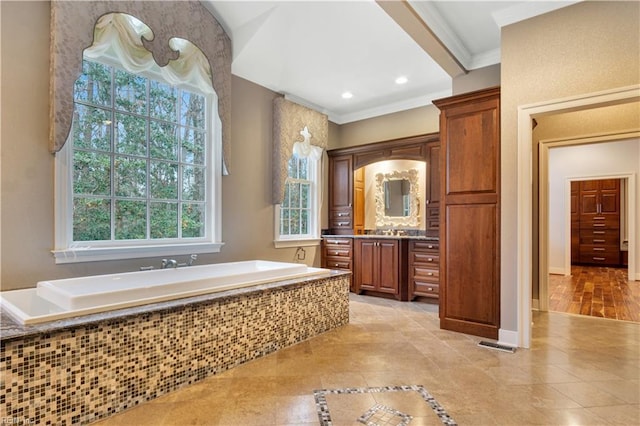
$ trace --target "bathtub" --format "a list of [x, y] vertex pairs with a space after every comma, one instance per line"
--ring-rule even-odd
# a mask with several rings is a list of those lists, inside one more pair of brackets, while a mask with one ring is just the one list
[[152, 303], [252, 286], [265, 283], [304, 277], [328, 275], [330, 270], [310, 267], [303, 264], [255, 260], [227, 263], [124, 273], [45, 281], [38, 282], [36, 288], [0, 292], [0, 303], [4, 311], [21, 324], [33, 324]]

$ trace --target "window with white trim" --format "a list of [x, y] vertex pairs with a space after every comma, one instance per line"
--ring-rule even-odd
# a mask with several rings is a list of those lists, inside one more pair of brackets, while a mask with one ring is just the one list
[[276, 206], [276, 247], [284, 247], [304, 245], [316, 245], [320, 236], [319, 228], [320, 182], [320, 161], [310, 156], [302, 157], [295, 154], [288, 160], [288, 176], [285, 182], [284, 195], [282, 204]]
[[[56, 171], [58, 193], [57, 200], [56, 262], [61, 263], [79, 261], [114, 259], [158, 255], [219, 251], [220, 195], [221, 157], [219, 120], [215, 119], [216, 95], [206, 78], [193, 78], [197, 73], [180, 73], [160, 68], [148, 53], [133, 45], [131, 52], [121, 44], [130, 39], [115, 30], [110, 37], [119, 41], [97, 50], [95, 43], [84, 56], [82, 73], [74, 85], [74, 114], [71, 134], [57, 160]], [[114, 14], [115, 28], [125, 28], [124, 32], [143, 33], [149, 28], [129, 15]], [[197, 48], [184, 40], [173, 39], [174, 47], [193, 47], [191, 53]]]

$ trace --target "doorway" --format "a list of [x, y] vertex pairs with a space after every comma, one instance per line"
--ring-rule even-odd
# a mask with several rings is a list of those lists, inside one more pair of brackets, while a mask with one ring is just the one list
[[[622, 141], [553, 147], [549, 150], [547, 203], [548, 207], [548, 234], [540, 236], [541, 244], [546, 244], [548, 271], [539, 271], [547, 280], [539, 280], [542, 287], [539, 293], [548, 295], [540, 302], [542, 310], [629, 321], [640, 321], [640, 282], [629, 281], [625, 249], [629, 243], [636, 248], [637, 235], [631, 239], [629, 233], [629, 218], [633, 220], [637, 230], [637, 219], [629, 214], [629, 181], [633, 180], [638, 171], [637, 159], [640, 154], [640, 138]], [[609, 174], [617, 170], [626, 170], [627, 174]]]
[[[640, 132], [622, 132], [605, 134], [583, 138], [571, 138], [559, 140], [541, 140], [539, 146], [540, 157], [539, 176], [540, 199], [539, 208], [539, 249], [538, 292], [539, 310], [544, 311], [549, 310], [549, 272], [562, 274], [571, 285], [573, 271], [571, 259], [571, 230], [572, 226], [571, 203], [571, 181], [583, 181], [594, 180], [603, 182], [620, 180], [625, 195], [619, 198], [625, 200], [623, 218], [633, 219], [625, 222], [629, 259], [627, 273], [623, 276], [614, 274], [610, 277], [619, 280], [629, 276], [632, 281], [636, 276], [635, 262], [637, 246], [636, 191], [636, 177], [638, 170], [636, 156], [629, 158], [628, 151], [638, 152]], [[600, 291], [604, 285], [602, 280], [615, 270], [593, 270], [587, 268], [578, 272], [586, 274], [582, 277], [575, 276], [576, 285], [595, 286], [595, 281], [599, 282]], [[584, 297], [594, 296], [589, 287]], [[604, 309], [597, 306], [596, 312]], [[598, 174], [587, 174], [593, 170]]]
[[[532, 123], [535, 117], [545, 115], [563, 112], [583, 110], [609, 105], [638, 102], [640, 98], [640, 86], [636, 85], [585, 94], [569, 98], [555, 99], [534, 104], [518, 106], [518, 119], [517, 156], [518, 160], [517, 213], [518, 220], [517, 233], [517, 256], [516, 276], [518, 284], [516, 289], [517, 311], [517, 331], [513, 337], [519, 347], [529, 348], [531, 344], [532, 310], [532, 282], [533, 260], [533, 219], [539, 212], [534, 212], [532, 204], [533, 194], [532, 182], [533, 168], [533, 132]], [[542, 244], [541, 249], [545, 250], [544, 256], [540, 256], [539, 270], [547, 271], [547, 265], [545, 260], [546, 250]], [[630, 269], [635, 270], [635, 262], [630, 251]], [[546, 222], [545, 215], [540, 215], [541, 223]]]

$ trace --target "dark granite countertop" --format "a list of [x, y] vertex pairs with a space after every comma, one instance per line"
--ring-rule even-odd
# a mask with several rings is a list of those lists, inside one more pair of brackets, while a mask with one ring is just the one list
[[389, 235], [367, 234], [361, 234], [335, 235], [331, 234], [329, 235], [322, 235], [323, 238], [343, 238], [366, 239], [406, 239], [417, 240], [432, 241], [436, 242], [439, 241], [439, 237], [428, 236], [420, 235]]
[[142, 305], [98, 313], [34, 324], [24, 325], [16, 321], [3, 310], [0, 310], [0, 341], [3, 342], [15, 339], [29, 337], [70, 329], [78, 328], [99, 323], [148, 314], [182, 308], [188, 305], [210, 302], [214, 300], [222, 300], [243, 295], [268, 291], [285, 286], [303, 285], [308, 282], [350, 274], [350, 272], [334, 270], [330, 270], [329, 275], [304, 277], [267, 283], [246, 287], [201, 295]]

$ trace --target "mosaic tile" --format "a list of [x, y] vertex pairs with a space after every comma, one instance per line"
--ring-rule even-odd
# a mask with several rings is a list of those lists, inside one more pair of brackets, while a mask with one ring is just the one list
[[[331, 417], [330, 408], [327, 403], [326, 395], [336, 395], [373, 393], [390, 392], [417, 392], [433, 411], [443, 424], [451, 426], [458, 425], [455, 421], [425, 388], [421, 385], [405, 385], [403, 386], [393, 386], [377, 387], [330, 389], [326, 389], [314, 390], [314, 396], [319, 420], [321, 426], [333, 426]], [[358, 418], [353, 420], [371, 426], [383, 426], [394, 425], [399, 426], [408, 425], [412, 418], [411, 414], [406, 414], [397, 410], [392, 407], [388, 407], [381, 404], [376, 404], [369, 410]]]
[[349, 317], [348, 274], [307, 281], [302, 285], [295, 284], [272, 287], [206, 300], [200, 298], [198, 303], [181, 303], [163, 310], [147, 312], [141, 311], [136, 315], [95, 322], [2, 340], [0, 350], [0, 420], [5, 422], [66, 425], [89, 423], [158, 397], [249, 361], [348, 323]]

